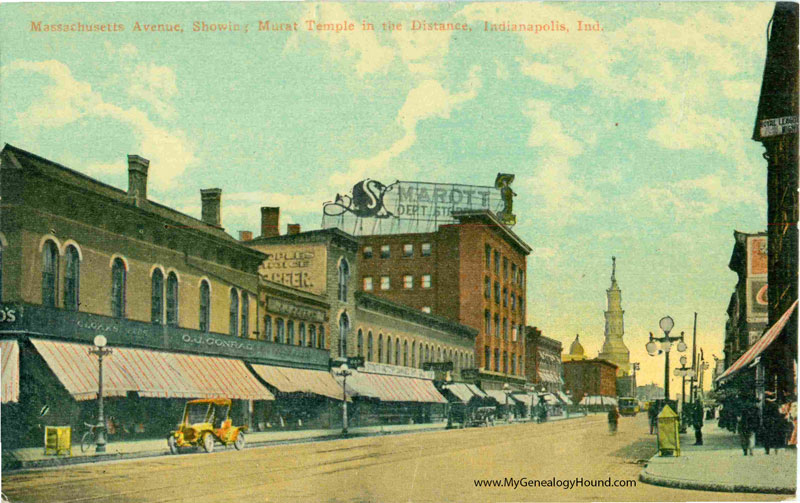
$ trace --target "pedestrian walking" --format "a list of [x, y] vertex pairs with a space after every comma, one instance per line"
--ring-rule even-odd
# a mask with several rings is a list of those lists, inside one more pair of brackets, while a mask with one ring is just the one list
[[748, 402], [742, 407], [740, 416], [737, 427], [744, 456], [753, 455], [753, 449], [755, 442], [754, 434], [758, 426], [759, 421], [757, 408], [753, 404]]
[[618, 422], [620, 415], [616, 407], [612, 406], [608, 413], [608, 421], [610, 434], [613, 435], [617, 432]]
[[765, 454], [769, 455], [771, 449], [776, 452], [779, 448], [784, 447], [786, 434], [786, 423], [785, 418], [781, 415], [776, 401], [768, 398], [765, 402], [763, 414], [762, 429], [762, 433], [761, 437], [763, 440], [765, 450]]
[[649, 406], [648, 411], [648, 415], [650, 430], [650, 434], [654, 434], [657, 424], [658, 411], [656, 406], [654, 403]]
[[703, 428], [703, 406], [702, 402], [698, 400], [693, 406], [692, 415], [692, 423], [695, 433], [695, 445], [703, 445], [702, 426]]

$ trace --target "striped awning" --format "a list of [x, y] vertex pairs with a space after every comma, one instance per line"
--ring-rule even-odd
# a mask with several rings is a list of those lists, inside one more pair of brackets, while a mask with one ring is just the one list
[[0, 357], [2, 361], [0, 380], [2, 386], [1, 399], [2, 403], [15, 402], [19, 402], [19, 381], [20, 377], [19, 362], [19, 346], [17, 340], [4, 340], [0, 342]]
[[791, 306], [778, 320], [773, 326], [769, 328], [759, 340], [755, 343], [721, 375], [715, 381], [720, 382], [730, 377], [740, 370], [744, 368], [752, 362], [780, 335], [789, 319], [797, 307], [798, 301], [796, 300]]
[[537, 371], [540, 382], [552, 383], [557, 384], [561, 383], [560, 375], [553, 371], [541, 369]]
[[359, 372], [353, 376], [347, 378], [347, 384], [348, 388], [352, 387], [355, 392], [359, 395], [377, 398], [385, 402], [447, 403], [446, 399], [438, 392], [430, 380], [410, 377], [363, 372]]
[[335, 399], [342, 400], [343, 394], [341, 386], [328, 371], [271, 366], [256, 364], [250, 365], [258, 376], [268, 383], [284, 393], [311, 393]]
[[[133, 390], [143, 397], [170, 398], [219, 398], [265, 400], [273, 400], [275, 396], [255, 378], [242, 361], [232, 359], [156, 351], [134, 348], [112, 347], [112, 354], [103, 359], [104, 385], [104, 396], [124, 396]], [[30, 340], [66, 389], [77, 400], [88, 400], [97, 398], [98, 386], [98, 358], [88, 352], [93, 347], [85, 344], [37, 339]]]

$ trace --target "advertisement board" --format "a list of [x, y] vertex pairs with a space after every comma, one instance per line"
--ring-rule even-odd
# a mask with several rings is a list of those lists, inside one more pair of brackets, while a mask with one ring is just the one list
[[267, 280], [320, 295], [324, 294], [326, 289], [326, 268], [327, 250], [324, 244], [292, 245], [281, 245], [277, 244], [259, 248], [268, 256], [259, 267], [259, 274]]
[[748, 271], [748, 276], [755, 276], [762, 275], [766, 276], [768, 272], [767, 236], [750, 236], [747, 241]]

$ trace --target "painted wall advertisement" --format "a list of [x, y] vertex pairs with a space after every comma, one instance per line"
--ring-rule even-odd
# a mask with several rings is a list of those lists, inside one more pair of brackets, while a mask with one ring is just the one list
[[259, 274], [267, 280], [320, 295], [324, 293], [326, 288], [326, 267], [327, 251], [324, 245], [280, 245], [270, 246], [261, 250], [269, 257], [264, 260], [259, 268]]

